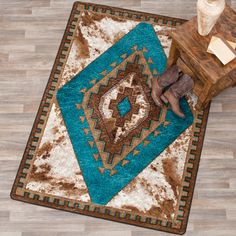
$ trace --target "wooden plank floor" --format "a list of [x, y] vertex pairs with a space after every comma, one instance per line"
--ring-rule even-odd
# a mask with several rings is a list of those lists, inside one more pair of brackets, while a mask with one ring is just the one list
[[[14, 201], [10, 199], [9, 194], [28, 137], [36, 114], [37, 109], [52, 67], [56, 53], [64, 31], [73, 1], [68, 0], [0, 0], [0, 236], [36, 236], [41, 235], [56, 236], [84, 236], [105, 235], [114, 236], [118, 235], [129, 236], [153, 236], [168, 234], [141, 228], [64, 212]], [[236, 235], [236, 86], [224, 92], [213, 101], [211, 109], [198, 177], [187, 231], [186, 235], [216, 236], [220, 235], [225, 236]], [[173, 16], [190, 19], [196, 12], [196, 0], [122, 0], [116, 1], [108, 0], [94, 1], [95, 2]], [[226, 1], [236, 9], [236, 0]]]

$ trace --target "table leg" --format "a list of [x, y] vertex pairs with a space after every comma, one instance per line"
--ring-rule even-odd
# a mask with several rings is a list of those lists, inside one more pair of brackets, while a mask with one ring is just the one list
[[200, 111], [200, 110], [205, 109], [208, 105], [210, 101], [208, 100], [204, 101], [204, 102], [199, 100], [198, 98], [198, 101], [196, 105], [196, 109]]
[[172, 41], [172, 42], [169, 55], [167, 66], [168, 64], [168, 68], [169, 67], [174, 64], [176, 64], [177, 60], [178, 59], [180, 54], [178, 49], [177, 46], [176, 42], [173, 40]]
[[196, 110], [200, 111], [201, 109], [202, 111], [202, 104], [199, 100], [196, 105]]
[[210, 96], [210, 94], [211, 84], [205, 84], [205, 85], [202, 89], [202, 93], [198, 95], [198, 101], [196, 107], [197, 110], [201, 110], [207, 107], [207, 106], [211, 100], [212, 96]]

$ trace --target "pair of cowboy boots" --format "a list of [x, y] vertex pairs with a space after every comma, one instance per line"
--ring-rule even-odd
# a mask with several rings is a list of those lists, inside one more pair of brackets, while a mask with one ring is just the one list
[[187, 93], [192, 90], [194, 83], [192, 79], [189, 75], [185, 74], [182, 73], [179, 69], [177, 65], [173, 65], [167, 70], [158, 78], [157, 79], [153, 79], [152, 90], [152, 97], [154, 101], [157, 105], [162, 107], [164, 102], [165, 104], [169, 103], [171, 107], [171, 108], [175, 114], [182, 118], [186, 118], [180, 107], [179, 103], [179, 99], [185, 95]]

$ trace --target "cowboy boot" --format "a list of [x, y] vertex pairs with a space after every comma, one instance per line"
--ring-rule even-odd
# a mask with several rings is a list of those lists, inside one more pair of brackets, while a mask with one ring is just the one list
[[179, 105], [179, 99], [185, 95], [187, 93], [193, 89], [194, 83], [192, 79], [189, 75], [185, 74], [182, 77], [168, 89], [161, 97], [162, 100], [166, 103], [170, 102], [171, 108], [175, 114], [182, 118], [185, 118], [185, 116], [181, 109]]
[[152, 82], [152, 97], [157, 106], [163, 106], [162, 100], [160, 98], [162, 94], [164, 88], [174, 83], [178, 80], [179, 76], [179, 69], [177, 65], [173, 65], [168, 69], [158, 78], [154, 78]]

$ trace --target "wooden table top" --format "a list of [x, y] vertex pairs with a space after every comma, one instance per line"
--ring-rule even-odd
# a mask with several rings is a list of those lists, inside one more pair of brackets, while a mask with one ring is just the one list
[[174, 31], [171, 34], [173, 38], [180, 46], [183, 51], [198, 64], [200, 70], [204, 72], [211, 81], [212, 83], [216, 83], [219, 79], [225, 76], [234, 69], [236, 68], [236, 58], [225, 66], [213, 55], [207, 53], [207, 49], [210, 42], [212, 36], [217, 34], [227, 40], [234, 42], [236, 42], [236, 12], [231, 9], [227, 4], [224, 11], [209, 35], [204, 37], [198, 34], [197, 29], [197, 17], [192, 18], [191, 20], [180, 26]]

